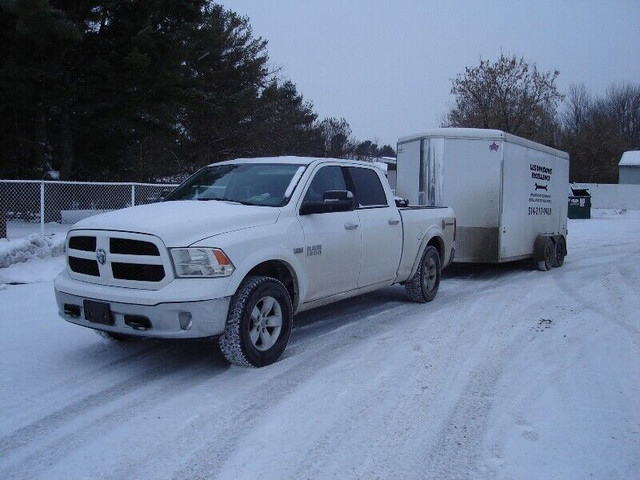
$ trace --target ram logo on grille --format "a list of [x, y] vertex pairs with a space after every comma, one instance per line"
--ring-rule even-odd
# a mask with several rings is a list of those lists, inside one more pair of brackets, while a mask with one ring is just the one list
[[107, 254], [106, 256], [106, 251], [103, 249], [98, 249], [96, 252], [96, 258], [97, 260], [100, 265], [104, 265], [106, 262]]
[[70, 233], [67, 252], [68, 264], [71, 275], [77, 275], [79, 280], [106, 285], [140, 288], [160, 288], [172, 279], [166, 274], [171, 271], [170, 260], [168, 256], [168, 252], [160, 240], [149, 235], [121, 232], [80, 230]]

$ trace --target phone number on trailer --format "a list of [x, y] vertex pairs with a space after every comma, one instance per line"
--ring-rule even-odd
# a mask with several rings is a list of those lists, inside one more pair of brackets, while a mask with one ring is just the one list
[[552, 215], [552, 208], [542, 207], [528, 207], [528, 215]]

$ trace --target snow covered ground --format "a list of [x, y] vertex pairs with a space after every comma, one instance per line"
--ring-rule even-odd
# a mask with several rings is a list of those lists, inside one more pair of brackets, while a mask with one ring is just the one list
[[563, 267], [540, 273], [526, 263], [483, 267], [453, 266], [446, 274], [436, 301], [425, 305], [407, 303], [399, 286], [299, 315], [283, 360], [259, 371], [226, 365], [214, 343], [139, 341], [115, 344], [57, 318], [51, 280], [64, 264], [63, 257], [37, 258], [0, 270], [0, 479], [121, 479], [144, 478], [173, 479], [217, 478], [222, 479], [461, 479], [640, 479], [640, 212], [600, 211], [593, 220], [570, 220], [569, 254]]

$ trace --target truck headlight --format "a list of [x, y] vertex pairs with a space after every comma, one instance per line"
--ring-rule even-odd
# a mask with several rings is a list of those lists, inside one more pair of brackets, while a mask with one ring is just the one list
[[170, 250], [177, 277], [193, 277], [198, 278], [223, 277], [231, 275], [235, 269], [232, 263], [222, 250], [215, 248], [211, 249], [203, 248], [174, 248]]

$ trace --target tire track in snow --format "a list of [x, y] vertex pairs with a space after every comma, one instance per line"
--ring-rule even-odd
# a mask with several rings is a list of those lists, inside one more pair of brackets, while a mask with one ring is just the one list
[[[592, 269], [589, 277], [583, 276], [577, 281], [573, 271], [555, 271], [553, 277], [555, 285], [573, 300], [575, 309], [582, 312], [591, 311], [597, 313], [603, 322], [613, 322], [634, 336], [634, 341], [638, 341], [637, 337], [640, 332], [637, 326], [619, 320], [624, 317], [621, 304], [625, 301], [625, 295], [636, 296], [638, 295], [631, 287], [622, 292], [619, 286], [614, 286], [611, 279], [612, 275], [624, 276], [616, 266], [616, 271], [610, 264], [602, 264], [602, 272], [597, 272]], [[603, 290], [606, 294], [607, 303], [603, 306], [600, 302]], [[593, 289], [597, 290], [592, 294], [587, 293]]]
[[[317, 442], [310, 448], [294, 474], [289, 478], [343, 478], [343, 468], [348, 470], [347, 478], [419, 478], [416, 474], [414, 449], [420, 450], [421, 445], [429, 444], [431, 421], [421, 409], [416, 410], [416, 406], [423, 405], [427, 408], [432, 408], [447, 389], [449, 383], [436, 380], [441, 374], [442, 364], [453, 362], [458, 353], [438, 340], [449, 336], [454, 337], [460, 334], [462, 326], [442, 322], [437, 311], [444, 308], [464, 309], [465, 305], [458, 297], [450, 296], [447, 302], [426, 318], [407, 322], [412, 330], [406, 332], [399, 346], [396, 338], [390, 338], [399, 347], [404, 347], [403, 355], [411, 356], [410, 363], [417, 370], [408, 375], [402, 375], [395, 366], [408, 363], [406, 356], [399, 362], [394, 362], [394, 358], [381, 357], [371, 367], [372, 371], [378, 372], [390, 369], [383, 377], [383, 383], [372, 397], [366, 389], [351, 401], [352, 407], [338, 418]], [[360, 429], [362, 424], [376, 424], [379, 430], [370, 438], [362, 439]], [[330, 458], [338, 465], [327, 466], [326, 458]], [[413, 411], [411, 417], [405, 414], [407, 409]], [[357, 466], [353, 464], [353, 458], [358, 458]], [[373, 456], [367, 453], [376, 452]]]
[[[167, 344], [163, 346], [153, 341], [153, 344], [149, 345], [142, 349], [137, 349], [138, 345], [135, 345], [137, 351], [131, 353], [127, 352], [124, 356], [113, 360], [77, 374], [60, 382], [45, 386], [45, 389], [40, 392], [31, 399], [27, 399], [20, 407], [24, 410], [33, 409], [32, 403], [39, 404], [47, 400], [52, 403], [59, 401], [59, 395], [71, 396], [73, 391], [86, 391], [83, 387], [95, 384], [95, 378], [110, 374], [112, 374], [119, 369], [128, 367], [136, 364], [145, 359], [150, 355], [161, 353], [168, 349]], [[115, 349], [126, 349], [134, 345], [122, 345], [114, 343], [111, 347]], [[94, 361], [103, 351], [96, 352], [94, 347], [91, 357]], [[104, 387], [99, 385], [99, 389], [96, 394], [105, 389]], [[82, 358], [78, 358], [78, 363], [84, 362]], [[35, 423], [31, 420], [30, 424]]]
[[[196, 478], [212, 478], [212, 472], [217, 472], [242, 443], [247, 434], [260, 426], [260, 421], [255, 412], [267, 415], [299, 389], [304, 388], [316, 374], [333, 365], [343, 351], [349, 354], [354, 349], [365, 347], [377, 338], [398, 327], [404, 316], [414, 316], [422, 309], [428, 310], [425, 315], [437, 315], [438, 311], [446, 306], [432, 302], [428, 306], [409, 303], [402, 303], [391, 308], [381, 308], [374, 313], [367, 314], [347, 323], [336, 326], [336, 322], [330, 321], [323, 327], [331, 329], [325, 333], [315, 334], [311, 339], [295, 344], [284, 360], [269, 368], [280, 367], [286, 363], [286, 369], [269, 378], [267, 389], [262, 385], [234, 402], [243, 406], [241, 410], [228, 417], [210, 419], [206, 424], [198, 423], [204, 430], [216, 432], [212, 435], [217, 439], [225, 438], [224, 442], [202, 439], [206, 446], [191, 455], [183, 468], [179, 469], [171, 478], [177, 479]], [[269, 409], [265, 411], [263, 405], [269, 405]], [[450, 301], [458, 301], [452, 295]], [[310, 450], [318, 451], [317, 445]]]
[[[451, 288], [444, 287], [437, 300], [425, 306], [401, 302], [389, 308], [388, 300], [383, 300], [363, 313], [367, 300], [341, 302], [334, 310], [328, 309], [318, 313], [320, 320], [302, 328], [298, 339], [292, 338], [292, 345], [279, 365], [289, 363], [285, 369], [279, 371], [268, 389], [264, 390], [264, 380], [259, 383], [258, 388], [239, 398], [234, 398], [231, 417], [222, 422], [217, 414], [204, 420], [216, 438], [227, 438], [225, 442], [203, 442], [206, 446], [190, 458], [190, 465], [176, 473], [178, 479], [201, 475], [208, 476], [212, 467], [219, 467], [235, 449], [245, 433], [260, 423], [252, 414], [266, 402], [276, 405], [305, 383], [317, 371], [330, 365], [341, 352], [348, 352], [355, 344], [370, 341], [377, 335], [401, 326], [404, 316], [426, 315], [428, 321], [438, 322], [439, 311], [453, 305], [465, 305], [465, 301]], [[88, 440], [110, 432], [135, 414], [132, 406], [147, 408], [178, 394], [192, 381], [194, 366], [168, 367], [163, 365], [141, 372], [135, 376], [86, 397], [0, 439], [0, 455], [6, 459], [25, 458], [26, 469], [15, 465], [4, 472], [8, 475], [29, 478], [61, 459]], [[473, 283], [472, 298], [482, 301], [483, 293], [508, 283], [510, 279], [489, 277]], [[158, 387], [159, 397], [148, 396], [140, 402], [137, 398], [142, 390], [171, 375], [180, 377]], [[117, 369], [121, 370], [145, 355], [147, 351], [135, 353], [130, 359], [119, 359], [111, 363]], [[202, 383], [210, 380], [209, 365], [199, 369]], [[168, 347], [163, 345], [160, 351], [150, 348], [156, 358], [166, 357]], [[340, 311], [339, 319], [323, 318], [334, 311]], [[98, 367], [98, 372], [109, 367]], [[238, 411], [237, 404], [245, 406]], [[204, 425], [198, 424], [195, 428], [199, 429]], [[97, 423], [91, 420], [97, 416]], [[80, 426], [70, 425], [79, 422]]]
[[[66, 406], [27, 426], [23, 427], [0, 439], [0, 456], [3, 460], [2, 478], [33, 478], [52, 464], [79, 448], [88, 441], [98, 438], [150, 406], [164, 401], [200, 383], [211, 380], [211, 367], [208, 363], [209, 359], [203, 358], [194, 365], [177, 365], [166, 362], [151, 369], [142, 371], [134, 376]], [[134, 394], [142, 394], [143, 388], [153, 387], [156, 392], [139, 399]], [[188, 378], [179, 375], [184, 370], [189, 372]], [[171, 381], [159, 381], [178, 375]], [[110, 408], [114, 403], [116, 408]]]
[[[110, 386], [62, 408], [0, 439], [0, 456], [6, 460], [26, 457], [26, 461], [21, 463], [32, 466], [25, 471], [19, 467], [5, 469], [7, 476], [29, 478], [52, 462], [56, 461], [82, 444], [85, 439], [96, 437], [96, 431], [106, 432], [133, 415], [126, 413], [150, 406], [149, 396], [141, 402], [137, 400], [129, 400], [140, 390], [163, 378], [188, 370], [191, 378], [193, 366], [185, 367], [168, 366], [164, 364], [144, 371], [115, 385]], [[103, 367], [99, 367], [94, 373], [115, 366], [122, 368], [134, 362], [148, 353], [149, 348], [143, 352], [139, 352], [126, 358], [116, 360]], [[96, 424], [86, 425], [51, 441], [71, 424], [78, 420], [85, 421], [95, 413], [102, 414]], [[177, 393], [183, 389], [185, 381], [189, 383], [189, 379], [178, 379], [170, 386], [160, 387], [161, 393], [160, 398], [165, 399], [173, 393]], [[110, 403], [127, 402], [110, 414], [103, 415]], [[159, 352], [154, 352], [154, 357], [162, 358], [168, 348], [164, 344]], [[317, 344], [318, 337], [298, 345], [300, 349], [306, 348], [307, 342]], [[334, 346], [334, 349], [352, 343], [353, 338]], [[30, 453], [38, 443], [47, 443], [44, 447]], [[370, 315], [364, 318], [351, 320], [355, 322], [369, 319], [377, 315]], [[286, 384], [290, 382], [289, 373], [282, 374]], [[209, 366], [200, 368], [204, 375], [208, 372]], [[306, 372], [298, 375], [300, 381], [304, 380]], [[274, 391], [281, 397], [282, 393], [277, 386]], [[299, 361], [311, 355], [308, 351]], [[342, 330], [345, 326], [341, 325], [336, 330]], [[324, 335], [335, 334], [331, 331]], [[293, 350], [288, 356], [295, 355]], [[210, 380], [210, 374], [204, 381]], [[130, 407], [135, 403], [136, 409]]]
[[[370, 449], [377, 454], [358, 467], [351, 467], [349, 478], [447, 478], [445, 465], [437, 463], [435, 453], [444, 449], [456, 422], [471, 426], [469, 434], [481, 438], [493, 391], [501, 369], [495, 367], [499, 353], [494, 352], [487, 363], [485, 353], [493, 345], [477, 345], [477, 340], [482, 338], [484, 327], [478, 316], [486, 308], [487, 294], [509, 284], [510, 279], [496, 279], [487, 282], [464, 297], [456, 294], [456, 287], [447, 293], [438, 307], [415, 332], [408, 332], [412, 337], [417, 334], [431, 337], [421, 351], [421, 358], [429, 359], [424, 374], [412, 374], [410, 380], [418, 384], [419, 391], [404, 399], [412, 413], [411, 417], [404, 416], [405, 408], [392, 406], [383, 414], [370, 419], [362, 418], [361, 410], [344, 419], [344, 423], [337, 422], [308, 453], [305, 461], [291, 478], [341, 478], [341, 471], [327, 471], [322, 459], [331, 458], [334, 464], [342, 451], [352, 451], [351, 434], [358, 438], [357, 425], [371, 420], [382, 429], [377, 438], [371, 439]], [[456, 446], [444, 455], [453, 458], [457, 451], [457, 468], [463, 469], [477, 457], [479, 444], [473, 448]], [[364, 411], [375, 411], [378, 399], [358, 398]], [[412, 387], [401, 383], [393, 391], [402, 398]], [[475, 349], [476, 362], [470, 365], [464, 362], [466, 354]], [[435, 418], [448, 418], [442, 425], [434, 425], [433, 413]], [[416, 410], [415, 405], [425, 405], [429, 414]], [[412, 452], [423, 452], [427, 459], [423, 461]], [[439, 309], [447, 311], [449, 318], [439, 316]], [[472, 369], [472, 373], [458, 372], [463, 364], [465, 369]], [[437, 339], [456, 340], [453, 345]], [[392, 438], [392, 448], [384, 448]], [[355, 428], [344, 427], [355, 423]], [[404, 402], [398, 397], [398, 405]]]
[[[257, 428], [263, 416], [267, 415], [295, 391], [303, 386], [318, 372], [334, 363], [341, 350], [348, 348], [354, 348], [355, 344], [367, 343], [374, 335], [394, 326], [389, 320], [371, 324], [370, 321], [382, 316], [387, 316], [392, 312], [397, 315], [408, 309], [416, 308], [413, 304], [405, 304], [365, 316], [335, 328], [334, 321], [327, 325], [332, 330], [316, 336], [311, 340], [296, 342], [286, 358], [277, 364], [266, 369], [281, 370], [240, 399], [235, 399], [233, 403], [242, 406], [240, 410], [222, 418], [214, 417], [198, 422], [198, 429], [216, 433], [212, 435], [217, 440], [212, 442], [209, 438], [198, 439], [205, 445], [190, 455], [187, 461], [183, 461], [183, 466], [173, 473], [172, 479], [215, 478], [214, 472], [219, 471], [229, 457], [238, 448], [246, 434]], [[264, 409], [267, 404], [269, 409]]]
[[[445, 370], [452, 371], [461, 370], [459, 377], [439, 395], [439, 399], [450, 408], [445, 420], [439, 426], [436, 440], [424, 445], [425, 460], [419, 467], [416, 478], [475, 478], [479, 473], [478, 461], [481, 457], [489, 416], [493, 406], [497, 385], [506, 364], [530, 334], [530, 322], [533, 318], [531, 306], [539, 303], [539, 289], [546, 290], [541, 282], [547, 280], [548, 273], [533, 271], [520, 271], [511, 275], [497, 274], [508, 277], [499, 282], [499, 288], [481, 292], [474, 299], [466, 298], [471, 302], [456, 320], [464, 322], [464, 330], [469, 330], [466, 344], [457, 345], [459, 357], [455, 355], [448, 358]], [[517, 308], [505, 314], [492, 308], [493, 304], [517, 304]], [[484, 323], [485, 328], [476, 329], [478, 322]], [[440, 412], [447, 412], [446, 407], [441, 407]]]
[[[439, 316], [439, 311], [445, 309], [450, 310], [453, 304], [460, 312], [472, 305], [479, 308], [485, 303], [484, 289], [476, 289], [469, 298], [463, 299], [452, 291], [438, 297], [438, 301], [431, 304], [424, 316], [418, 313], [421, 306], [406, 304], [379, 313], [382, 327], [369, 328], [371, 317], [361, 318], [357, 325], [348, 329], [349, 338], [339, 343], [323, 344], [303, 353], [302, 357], [313, 356], [313, 372], [305, 368], [294, 373], [297, 377], [294, 384], [285, 389], [276, 384], [274, 391], [278, 392], [277, 398], [269, 394], [265, 400], [269, 405], [287, 402], [293, 392], [304, 388], [314, 372], [330, 368], [337, 362], [344, 347], [354, 350], [378, 340], [399, 326], [396, 316], [425, 317], [406, 321], [408, 326], [430, 332], [434, 340], [464, 335], [472, 344], [477, 335], [463, 332], [470, 325], [454, 322], [448, 323]], [[358, 396], [354, 406], [345, 414], [348, 418], [339, 419], [328, 425], [321, 425], [324, 432], [307, 450], [302, 459], [293, 460], [295, 472], [288, 476], [284, 473], [282, 478], [340, 478], [340, 472], [327, 472], [321, 461], [329, 457], [335, 460], [336, 454], [351, 450], [349, 430], [344, 427], [366, 421], [366, 417], [376, 406], [378, 399]], [[382, 434], [387, 440], [408, 431], [406, 445], [408, 449], [420, 442], [432, 446], [437, 437], [432, 440], [421, 438], [421, 431], [415, 431], [415, 418], [405, 418], [398, 409], [390, 407], [386, 412], [379, 412], [374, 422], [389, 429]], [[174, 478], [187, 478], [217, 471], [235, 451], [245, 437], [245, 433], [260, 427], [260, 422], [249, 418], [233, 434], [233, 439], [222, 452], [219, 445], [215, 459], [183, 472]], [[351, 472], [354, 478], [372, 478], [380, 464], [397, 461], [399, 448], [394, 449], [392, 454], [385, 458], [384, 450], [374, 448], [377, 459]], [[416, 398], [431, 404], [446, 396], [451, 382], [439, 382], [446, 376], [440, 372], [430, 392], [423, 391]], [[445, 366], [455, 368], [460, 353], [442, 340], [438, 345], [438, 352], [431, 361], [436, 364], [446, 357]], [[485, 289], [494, 290], [494, 283], [508, 284], [508, 280], [494, 282], [485, 282]], [[208, 449], [197, 454], [195, 458], [210, 458], [211, 453]], [[405, 334], [415, 342], [415, 330]], [[410, 381], [428, 381], [421, 375], [418, 380], [411, 378]], [[234, 419], [230, 424], [237, 427], [238, 419]], [[483, 329], [482, 325], [476, 323], [476, 329]], [[428, 349], [425, 355], [431, 356], [432, 350]], [[428, 425], [429, 419], [423, 418], [422, 422]], [[415, 459], [407, 458], [407, 465]], [[403, 469], [404, 473], [409, 474], [411, 470]], [[372, 365], [372, 370], [376, 371], [377, 365]], [[245, 412], [252, 412], [251, 405]], [[401, 470], [403, 465], [394, 463]], [[451, 335], [449, 330], [455, 330], [455, 334]], [[391, 326], [385, 329], [384, 322]], [[355, 334], [357, 343], [352, 341]], [[376, 440], [383, 443], [385, 439]], [[323, 352], [319, 357], [318, 350]]]

